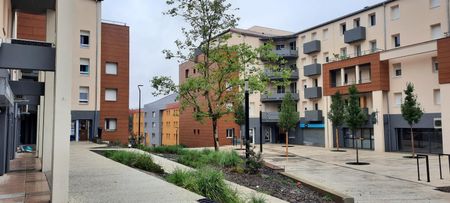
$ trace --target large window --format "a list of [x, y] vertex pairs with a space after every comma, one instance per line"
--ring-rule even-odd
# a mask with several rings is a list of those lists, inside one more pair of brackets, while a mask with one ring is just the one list
[[81, 58], [80, 61], [80, 74], [85, 75], [89, 75], [89, 59], [83, 58]]
[[79, 103], [82, 104], [87, 104], [89, 100], [89, 87], [80, 87], [79, 90]]
[[226, 138], [233, 138], [235, 134], [235, 129], [233, 128], [229, 128], [231, 129], [226, 129]]
[[89, 43], [90, 33], [89, 31], [82, 31], [84, 30], [80, 31], [80, 47], [87, 48], [85, 47], [89, 47]]
[[394, 6], [392, 6], [391, 9], [391, 20], [396, 20], [400, 18], [400, 9], [398, 5]]
[[117, 63], [115, 63], [107, 62], [106, 65], [105, 69], [105, 73], [109, 75], [117, 75], [117, 67], [118, 67]]
[[440, 24], [434, 24], [436, 25], [431, 25], [430, 27], [431, 31], [431, 35], [432, 39], [438, 39], [442, 37], [442, 33], [441, 26]]
[[113, 118], [109, 118], [105, 119], [105, 130], [108, 131], [113, 131], [117, 130], [117, 119]]
[[105, 92], [105, 101], [117, 101], [117, 89], [106, 89]]

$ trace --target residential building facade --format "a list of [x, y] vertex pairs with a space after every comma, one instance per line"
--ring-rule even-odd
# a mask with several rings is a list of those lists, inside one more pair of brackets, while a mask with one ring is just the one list
[[163, 123], [162, 119], [163, 115], [163, 111], [167, 108], [167, 105], [175, 103], [177, 99], [178, 95], [176, 94], [171, 94], [151, 103], [144, 105], [144, 128], [145, 134], [149, 136], [145, 138], [145, 143], [150, 146], [161, 146], [163, 137], [162, 134]]
[[[131, 134], [136, 135], [140, 134], [139, 133], [139, 109], [132, 109], [131, 111], [130, 109], [131, 125]], [[142, 135], [144, 134], [145, 130], [145, 121], [144, 123], [145, 118], [145, 114], [144, 109], [141, 109], [141, 115], [140, 126], [141, 130], [140, 131]]]
[[162, 112], [161, 125], [161, 130], [162, 144], [163, 146], [178, 145], [179, 143], [179, 103], [177, 102], [178, 103], [173, 103], [167, 104], [165, 108]]

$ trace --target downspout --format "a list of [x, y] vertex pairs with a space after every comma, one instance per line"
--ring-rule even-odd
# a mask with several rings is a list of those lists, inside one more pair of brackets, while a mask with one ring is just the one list
[[386, 17], [386, 2], [384, 2], [383, 5], [383, 18], [384, 22], [383, 26], [384, 38], [384, 50], [388, 49], [387, 48], [387, 27], [386, 22], [387, 24]]
[[94, 117], [94, 124], [93, 128], [97, 128], [97, 129], [93, 129], [95, 137], [98, 137], [98, 129], [99, 122], [97, 121], [98, 103], [98, 73], [99, 65], [98, 67], [99, 49], [100, 44], [99, 41], [99, 31], [100, 21], [101, 23], [99, 12], [101, 12], [101, 1], [96, 1], [96, 27], [96, 54], [95, 61], [96, 65], [95, 74], [95, 98]]
[[[387, 111], [388, 129], [388, 150], [391, 151], [392, 151], [391, 126], [390, 106], [389, 97], [389, 93], [388, 91], [386, 96], [387, 100]], [[384, 31], [384, 50], [388, 49], [387, 48], [387, 27], [386, 22], [387, 24], [386, 17], [386, 2], [384, 2], [383, 5], [383, 13], [384, 23], [383, 27]], [[383, 116], [385, 115], [380, 115]], [[384, 122], [383, 125], [384, 127]]]
[[447, 9], [447, 23], [448, 25], [447, 30], [448, 28], [447, 36], [450, 36], [450, 0], [447, 0], [447, 4], [446, 9], [447, 7], [446, 11]]

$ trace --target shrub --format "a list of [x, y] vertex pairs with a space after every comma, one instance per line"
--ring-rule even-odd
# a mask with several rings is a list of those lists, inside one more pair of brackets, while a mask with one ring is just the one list
[[149, 156], [145, 154], [141, 154], [133, 152], [123, 151], [117, 151], [109, 150], [111, 151], [106, 151], [104, 152], [104, 156], [118, 162], [128, 166], [155, 173], [162, 174], [164, 173], [164, 170], [160, 166], [153, 162], [152, 158]]
[[249, 199], [248, 203], [266, 203], [267, 201], [262, 195], [258, 195], [254, 193], [253, 193]]
[[152, 147], [142, 146], [142, 145], [138, 147], [138, 148], [145, 151], [154, 153], [171, 154], [182, 154], [184, 149], [184, 147], [180, 145], [164, 146], [160, 146]]
[[237, 192], [228, 187], [225, 182], [222, 172], [209, 168], [202, 168], [197, 171], [189, 171], [175, 170], [173, 173], [166, 177], [168, 181], [196, 193], [206, 197], [212, 200], [223, 203], [237, 203], [242, 201], [237, 194]]
[[201, 151], [195, 150], [185, 150], [183, 154], [178, 157], [178, 162], [191, 167], [198, 168], [208, 165], [223, 167], [235, 167], [244, 162], [237, 152], [233, 151], [214, 151], [205, 149]]
[[249, 151], [249, 157], [246, 161], [245, 168], [246, 172], [253, 174], [255, 174], [259, 172], [259, 171], [263, 166], [263, 161], [261, 152], [255, 153], [252, 148], [252, 150]]

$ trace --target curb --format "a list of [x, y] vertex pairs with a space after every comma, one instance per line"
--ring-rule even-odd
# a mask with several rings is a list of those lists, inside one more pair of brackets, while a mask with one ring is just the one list
[[298, 181], [316, 191], [320, 193], [324, 193], [332, 195], [332, 199], [336, 202], [341, 203], [354, 203], [354, 198], [344, 194], [336, 191], [330, 188], [320, 185], [317, 184], [304, 179], [285, 172], [279, 172], [279, 173], [296, 181]]

